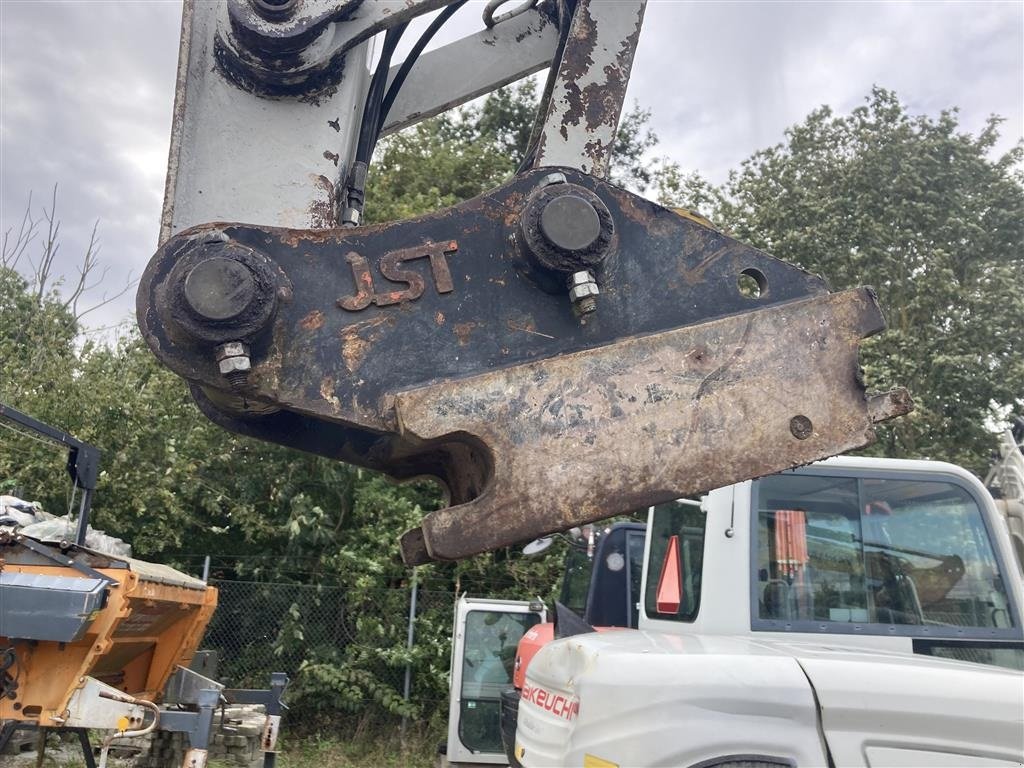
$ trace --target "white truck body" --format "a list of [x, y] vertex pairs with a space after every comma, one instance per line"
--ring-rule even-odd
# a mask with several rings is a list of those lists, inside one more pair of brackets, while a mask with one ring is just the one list
[[[669, 550], [653, 510], [648, 529], [638, 629], [574, 636], [549, 643], [529, 663], [518, 714], [516, 757], [525, 766], [873, 766], [1024, 765], [1024, 673], [992, 665], [1018, 663], [1024, 652], [1021, 614], [1024, 592], [1006, 529], [985, 486], [964, 469], [944, 463], [839, 457], [789, 473], [713, 491], [704, 498], [701, 539], [676, 538], [684, 561], [678, 612], [657, 609]], [[804, 486], [814, 492], [810, 504], [798, 503]], [[551, 708], [556, 699], [573, 705]], [[699, 556], [688, 572], [687, 558]]]
[[[869, 650], [854, 650], [815, 644], [762, 641], [749, 637], [703, 636], [625, 630], [619, 633], [586, 634], [553, 643], [534, 658], [528, 671], [528, 684], [545, 695], [525, 691], [520, 705], [517, 738], [521, 762], [527, 766], [701, 766], [757, 759], [772, 766], [824, 766], [1020, 766], [1022, 757], [1024, 687], [1019, 673], [995, 667]], [[545, 701], [557, 695], [571, 697], [580, 705], [574, 719], [544, 710]]]

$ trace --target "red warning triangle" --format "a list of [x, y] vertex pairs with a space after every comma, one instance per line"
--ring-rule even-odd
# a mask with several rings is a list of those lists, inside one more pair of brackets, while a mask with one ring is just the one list
[[659, 578], [656, 595], [656, 611], [660, 614], [677, 614], [682, 600], [682, 585], [679, 540], [678, 535], [674, 535], [669, 539]]

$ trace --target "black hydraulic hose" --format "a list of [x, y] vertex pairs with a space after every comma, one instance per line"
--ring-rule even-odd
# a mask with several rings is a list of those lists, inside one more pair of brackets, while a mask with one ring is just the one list
[[395, 49], [405, 30], [407, 24], [402, 24], [389, 30], [386, 34], [381, 56], [376, 70], [371, 80], [363, 113], [355, 158], [358, 161], [369, 162], [378, 135], [378, 127], [391, 59]]
[[381, 57], [370, 83], [364, 105], [354, 158], [347, 177], [341, 222], [343, 226], [356, 226], [360, 222], [365, 199], [365, 185], [369, 162], [378, 136], [377, 126], [380, 118], [380, 111], [391, 61], [394, 51], [408, 24], [404, 23], [390, 29], [386, 32]]
[[388, 89], [384, 98], [377, 127], [378, 137], [392, 106], [414, 65], [426, 46], [445, 23], [465, 4], [468, 0], [457, 0], [439, 13], [420, 37], [402, 64]]

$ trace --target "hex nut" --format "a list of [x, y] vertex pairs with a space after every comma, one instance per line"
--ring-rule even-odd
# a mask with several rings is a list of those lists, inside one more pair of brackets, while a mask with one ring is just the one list
[[247, 356], [239, 356], [237, 357], [230, 357], [224, 358], [219, 361], [219, 369], [221, 374], [226, 376], [231, 373], [236, 372], [247, 372], [251, 370], [251, 359]]
[[568, 284], [571, 289], [574, 286], [597, 282], [594, 276], [590, 271], [582, 270], [573, 273], [569, 278]]
[[594, 297], [598, 296], [600, 292], [596, 283], [590, 282], [574, 286], [570, 289], [569, 294], [570, 298], [573, 302], [577, 302], [589, 297]]
[[217, 361], [227, 358], [236, 357], [249, 357], [249, 351], [248, 346], [242, 342], [227, 342], [217, 347]]

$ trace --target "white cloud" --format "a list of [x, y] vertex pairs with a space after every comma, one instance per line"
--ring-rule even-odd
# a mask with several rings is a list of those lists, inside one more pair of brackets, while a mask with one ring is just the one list
[[780, 141], [783, 130], [823, 103], [845, 112], [860, 103], [874, 84], [895, 90], [911, 110], [936, 114], [942, 109], [959, 105], [965, 128], [976, 131], [992, 111], [1007, 117], [1000, 149], [1004, 151], [1022, 136], [1024, 103], [1024, 6], [1018, 3], [946, 2], [753, 3], [749, 2], [689, 3], [651, 0], [629, 95], [655, 107], [655, 122], [667, 153], [718, 182], [755, 149]]

